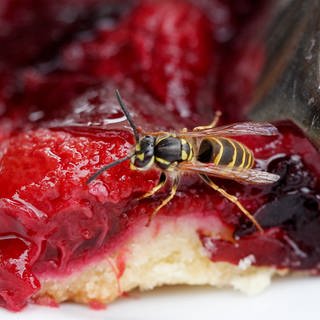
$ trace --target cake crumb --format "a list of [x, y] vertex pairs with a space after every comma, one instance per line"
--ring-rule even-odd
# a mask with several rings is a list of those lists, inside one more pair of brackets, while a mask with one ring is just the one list
[[241, 270], [247, 270], [252, 264], [256, 262], [255, 256], [252, 254], [249, 255], [241, 259], [240, 260], [238, 264], [238, 268]]

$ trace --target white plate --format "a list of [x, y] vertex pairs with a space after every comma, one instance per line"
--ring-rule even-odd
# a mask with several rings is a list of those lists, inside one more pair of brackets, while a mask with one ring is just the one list
[[230, 290], [221, 290], [204, 287], [180, 287], [162, 288], [146, 293], [140, 293], [136, 292], [109, 305], [107, 309], [98, 311], [82, 306], [70, 304], [63, 304], [58, 308], [54, 308], [32, 305], [28, 307], [19, 313], [12, 313], [0, 309], [0, 320], [54, 320], [58, 319], [87, 320], [128, 320], [179, 319], [188, 320], [192, 319], [205, 320], [226, 319], [265, 320], [286, 319], [295, 320], [320, 319], [320, 277], [311, 277], [309, 278], [294, 278], [278, 279], [265, 291], [258, 295], [249, 297], [241, 293]]

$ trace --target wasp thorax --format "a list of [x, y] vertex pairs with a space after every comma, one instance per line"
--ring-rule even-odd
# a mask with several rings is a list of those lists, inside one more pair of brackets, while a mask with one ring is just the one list
[[136, 145], [135, 150], [135, 154], [132, 158], [131, 163], [133, 168], [136, 169], [145, 170], [150, 168], [154, 162], [154, 154], [155, 138], [151, 136], [143, 136]]

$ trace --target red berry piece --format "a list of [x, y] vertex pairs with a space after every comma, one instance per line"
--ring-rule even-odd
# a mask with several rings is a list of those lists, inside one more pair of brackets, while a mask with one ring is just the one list
[[211, 25], [203, 12], [195, 6], [182, 1], [164, 1], [152, 3], [142, 4], [135, 9], [129, 17], [111, 30], [98, 31], [93, 40], [75, 43], [68, 47], [64, 53], [64, 65], [68, 68], [76, 69], [103, 78], [109, 78], [110, 76], [119, 81], [130, 78], [141, 84], [169, 109], [174, 111], [184, 118], [192, 117], [212, 109], [212, 94], [214, 74], [216, 68], [215, 51]]

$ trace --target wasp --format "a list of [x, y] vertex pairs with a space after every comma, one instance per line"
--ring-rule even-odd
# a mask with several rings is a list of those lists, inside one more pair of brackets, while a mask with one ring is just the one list
[[133, 132], [135, 140], [135, 147], [131, 154], [106, 165], [99, 170], [88, 179], [87, 183], [91, 182], [105, 171], [125, 161], [130, 160], [130, 169], [135, 170], [148, 170], [153, 167], [161, 171], [159, 182], [155, 187], [139, 199], [150, 197], [160, 190], [170, 177], [172, 182], [171, 190], [167, 196], [149, 217], [148, 225], [156, 214], [173, 199], [177, 191], [181, 176], [185, 173], [193, 173], [198, 175], [205, 183], [237, 206], [243, 214], [248, 217], [260, 232], [264, 231], [254, 217], [245, 209], [236, 196], [219, 187], [211, 178], [214, 177], [233, 180], [240, 183], [259, 184], [268, 184], [273, 183], [280, 179], [278, 175], [251, 168], [253, 168], [255, 161], [253, 153], [249, 148], [231, 137], [245, 135], [261, 135], [270, 136], [279, 134], [277, 128], [269, 123], [263, 122], [242, 122], [216, 127], [221, 113], [217, 112], [212, 122], [206, 126], [199, 126], [190, 131], [185, 128], [178, 132], [168, 132], [164, 131], [152, 132], [139, 132], [118, 90], [114, 92], [119, 104]]

